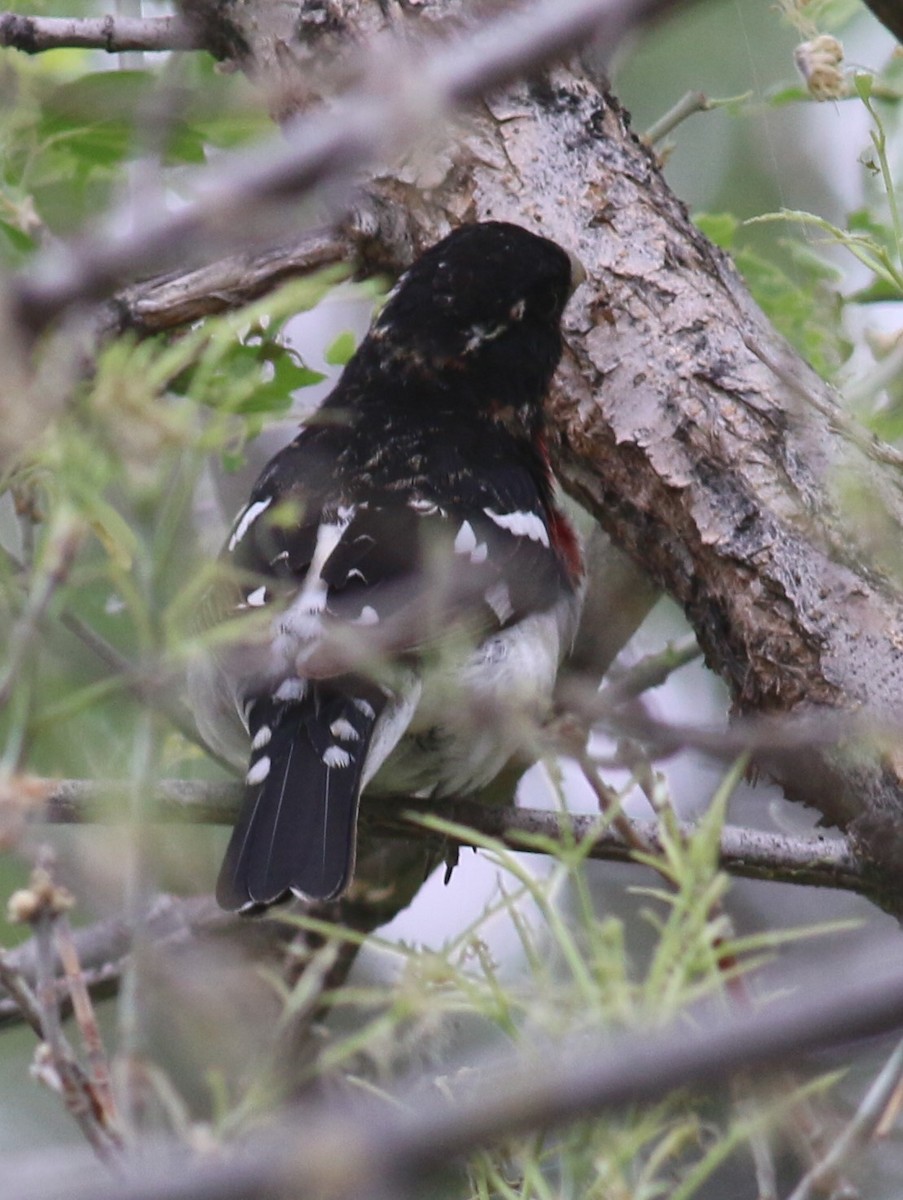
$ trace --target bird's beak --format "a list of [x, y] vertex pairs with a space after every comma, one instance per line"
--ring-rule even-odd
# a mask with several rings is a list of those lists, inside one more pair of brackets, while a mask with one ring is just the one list
[[586, 269], [578, 257], [573, 252], [568, 252], [568, 256], [571, 264], [571, 280], [570, 295], [572, 295], [581, 284], [586, 281], [587, 277]]

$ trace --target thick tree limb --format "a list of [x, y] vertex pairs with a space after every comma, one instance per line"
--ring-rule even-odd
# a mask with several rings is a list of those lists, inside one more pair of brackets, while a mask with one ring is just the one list
[[2, 12], [0, 16], [0, 45], [33, 54], [59, 48], [77, 48], [100, 49], [112, 53], [131, 51], [195, 50], [204, 48], [193, 28], [180, 17], [134, 18], [110, 15], [100, 18], [64, 18], [33, 16], [12, 12]]
[[59, 1163], [2, 1164], [3, 1181], [20, 1200], [177, 1200], [248, 1200], [285, 1194], [374, 1196], [399, 1193], [460, 1156], [530, 1130], [547, 1130], [615, 1108], [658, 1101], [671, 1089], [724, 1084], [737, 1070], [783, 1066], [811, 1052], [903, 1026], [903, 973], [898, 968], [851, 983], [842, 979], [826, 990], [819, 979], [787, 1001], [734, 1012], [729, 1018], [703, 1010], [665, 1030], [635, 1032], [609, 1038], [583, 1037], [531, 1055], [527, 1063], [467, 1071], [450, 1102], [444, 1092], [401, 1086], [394, 1105], [368, 1098], [297, 1109], [225, 1156], [204, 1155], [192, 1159], [163, 1152], [143, 1156], [134, 1171], [111, 1179], [74, 1156]]

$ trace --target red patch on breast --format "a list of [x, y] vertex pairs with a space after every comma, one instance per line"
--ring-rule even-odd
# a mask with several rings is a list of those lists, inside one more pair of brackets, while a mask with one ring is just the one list
[[550, 515], [550, 531], [551, 543], [564, 563], [571, 581], [576, 587], [583, 577], [584, 569], [582, 555], [578, 538], [569, 520], [559, 509], [553, 509]]

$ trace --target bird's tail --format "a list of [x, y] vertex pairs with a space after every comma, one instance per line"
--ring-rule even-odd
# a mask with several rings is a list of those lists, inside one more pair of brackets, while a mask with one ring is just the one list
[[294, 894], [313, 901], [339, 897], [351, 879], [355, 855], [357, 814], [363, 771], [375, 724], [384, 701], [380, 694], [354, 695], [323, 684], [310, 684], [304, 697], [281, 702], [262, 698], [251, 702], [248, 716], [252, 753], [243, 803], [217, 882], [217, 900], [227, 910], [254, 911]]

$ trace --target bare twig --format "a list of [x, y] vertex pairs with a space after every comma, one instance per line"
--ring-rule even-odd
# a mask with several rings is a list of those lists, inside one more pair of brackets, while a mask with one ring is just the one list
[[43, 1040], [36, 1054], [35, 1071], [48, 1086], [59, 1092], [66, 1107], [99, 1157], [107, 1160], [122, 1148], [121, 1140], [109, 1118], [113, 1115], [100, 1102], [93, 1085], [82, 1069], [63, 1031], [56, 977], [56, 957], [53, 943], [56, 920], [71, 907], [72, 899], [68, 892], [54, 883], [47, 866], [39, 866], [33, 871], [28, 887], [11, 896], [9, 907], [10, 920], [29, 923], [33, 931], [34, 958], [36, 966], [36, 991], [33, 995], [21, 979], [13, 989], [13, 996], [24, 1005], [23, 1014]]
[[659, 141], [670, 133], [682, 122], [695, 113], [708, 111], [711, 106], [708, 98], [702, 91], [688, 91], [679, 101], [648, 128], [641, 140], [648, 145], [653, 146]]
[[72, 303], [102, 298], [127, 279], [154, 272], [202, 253], [209, 256], [252, 243], [254, 232], [253, 214], [266, 215], [267, 235], [272, 241], [272, 205], [291, 199], [291, 220], [297, 222], [295, 198], [325, 183], [348, 185], [361, 166], [412, 142], [445, 114], [597, 35], [613, 46], [627, 28], [672, 5], [673, 0], [546, 0], [523, 11], [508, 12], [485, 25], [468, 38], [441, 45], [400, 77], [391, 91], [366, 89], [308, 119], [297, 120], [285, 130], [285, 136], [254, 149], [227, 156], [195, 181], [197, 199], [175, 211], [165, 211], [157, 204], [131, 204], [127, 219], [114, 210], [103, 229], [65, 246], [51, 248], [33, 260], [27, 276], [19, 278], [14, 290], [14, 303], [27, 328], [38, 332]]
[[101, 18], [66, 18], [34, 16], [4, 11], [0, 16], [0, 45], [33, 54], [59, 48], [77, 48], [98, 49], [113, 53], [128, 51], [157, 51], [203, 49], [196, 30], [179, 17], [134, 18], [108, 15]]
[[648, 655], [625, 670], [612, 670], [605, 686], [597, 694], [596, 703], [611, 712], [618, 710], [627, 701], [647, 691], [662, 685], [676, 671], [701, 657], [702, 651], [693, 635], [673, 644], [669, 643], [663, 650]]
[[593, 682], [570, 675], [559, 682], [557, 700], [560, 709], [572, 712], [587, 722], [596, 722], [616, 735], [632, 738], [642, 743], [657, 757], [664, 757], [688, 749], [699, 751], [721, 761], [731, 761], [743, 753], [778, 756], [803, 750], [833, 748], [842, 743], [860, 741], [874, 744], [886, 741], [889, 747], [896, 744], [900, 734], [900, 714], [890, 711], [848, 711], [824, 708], [772, 714], [762, 713], [736, 719], [728, 727], [695, 725], [657, 719], [635, 707], [622, 707], [611, 702], [621, 694], [618, 683], [599, 692]]
[[0, 1020], [6, 1015], [18, 1016], [28, 1024], [39, 1038], [44, 1039], [41, 1010], [33, 990], [23, 976], [19, 968], [14, 965], [10, 953], [0, 950], [0, 985], [8, 994], [8, 998], [0, 1000]]
[[[174, 897], [159, 894], [150, 905], [146, 921], [148, 936], [158, 945], [176, 944], [189, 939], [226, 931], [259, 939], [274, 936], [273, 927], [239, 921], [218, 908], [212, 897]], [[118, 917], [103, 920], [72, 930], [72, 936], [79, 958], [83, 980], [93, 995], [107, 994], [117, 988], [125, 959], [131, 950], [132, 933], [127, 923]], [[0, 1023], [13, 1022], [23, 1016], [43, 1038], [37, 999], [29, 1008], [30, 984], [37, 979], [36, 942], [32, 939], [16, 949], [0, 954], [0, 984], [9, 994], [0, 998]], [[63, 967], [60, 961], [55, 969], [59, 990], [63, 993]], [[60, 994], [61, 1003], [68, 1001], [68, 995]], [[21, 992], [19, 984], [27, 991]]]
[[105, 1124], [112, 1125], [115, 1121], [115, 1109], [108, 1060], [103, 1044], [86, 980], [82, 970], [68, 915], [62, 912], [56, 922], [56, 942], [75, 1016], [81, 1033], [90, 1073], [90, 1082], [103, 1112]]

